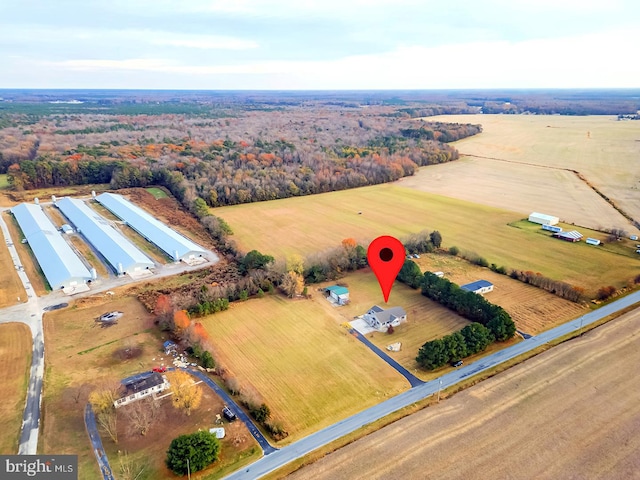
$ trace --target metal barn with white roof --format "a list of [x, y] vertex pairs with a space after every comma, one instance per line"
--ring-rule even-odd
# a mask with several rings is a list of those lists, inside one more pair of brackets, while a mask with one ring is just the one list
[[103, 217], [88, 206], [84, 201], [67, 197], [57, 200], [56, 205], [61, 211], [73, 224], [76, 228], [107, 261], [116, 273], [123, 274], [154, 268], [154, 262], [145, 255]]
[[206, 255], [207, 251], [187, 238], [167, 226], [139, 207], [130, 202], [120, 195], [109, 193], [103, 193], [95, 197], [97, 201], [132, 228], [176, 261], [187, 260]]
[[48, 282], [52, 289], [71, 288], [83, 284], [92, 278], [91, 273], [82, 261], [63, 238], [61, 234], [45, 214], [39, 205], [23, 203], [11, 209]]
[[530, 222], [535, 223], [543, 225], [556, 225], [559, 221], [558, 217], [545, 214], [537, 212], [532, 212], [527, 220]]

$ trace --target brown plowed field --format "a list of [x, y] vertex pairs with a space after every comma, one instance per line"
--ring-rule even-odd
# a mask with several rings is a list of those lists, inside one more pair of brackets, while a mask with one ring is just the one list
[[640, 401], [640, 384], [637, 380], [640, 369], [640, 350], [636, 347], [640, 328], [640, 310], [636, 309], [609, 324], [552, 349], [452, 397], [435, 406], [424, 409], [347, 446], [288, 477], [292, 479], [432, 479], [610, 479], [637, 478], [640, 470]]

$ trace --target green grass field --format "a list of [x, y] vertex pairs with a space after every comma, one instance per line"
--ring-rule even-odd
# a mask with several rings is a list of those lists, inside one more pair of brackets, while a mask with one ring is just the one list
[[640, 260], [588, 246], [583, 243], [572, 244], [509, 225], [523, 218], [521, 214], [390, 184], [375, 186], [317, 195], [226, 207], [214, 209], [213, 213], [225, 219], [234, 231], [234, 238], [242, 250], [257, 249], [281, 258], [296, 252], [304, 256], [340, 245], [344, 238], [353, 237], [364, 245], [377, 236], [386, 234], [400, 237], [423, 230], [439, 230], [443, 237], [443, 247], [455, 245], [463, 250], [479, 253], [490, 262], [508, 267], [539, 272], [549, 277], [566, 281], [573, 285], [584, 287], [591, 295], [602, 285], [623, 286], [630, 279], [640, 273]]
[[271, 410], [274, 419], [282, 422], [290, 434], [285, 443], [298, 439], [393, 396], [409, 387], [408, 382], [346, 331], [326, 308], [332, 308], [327, 301], [314, 295], [312, 300], [292, 300], [279, 295], [268, 296], [233, 305], [229, 310], [201, 319], [212, 339], [217, 359], [245, 388], [250, 384], [258, 391]]
[[163, 190], [157, 187], [150, 187], [145, 189], [148, 192], [153, 195], [156, 200], [164, 198], [167, 198], [168, 196]]

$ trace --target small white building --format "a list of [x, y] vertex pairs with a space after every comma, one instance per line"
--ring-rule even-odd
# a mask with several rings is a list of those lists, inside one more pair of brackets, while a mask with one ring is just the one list
[[363, 319], [373, 328], [379, 330], [385, 330], [390, 326], [396, 327], [407, 319], [406, 311], [401, 307], [393, 307], [388, 309], [384, 309], [376, 305], [375, 305], [363, 315]]
[[166, 377], [157, 372], [154, 372], [149, 375], [123, 384], [124, 388], [124, 396], [115, 401], [114, 404], [115, 408], [131, 403], [148, 396], [157, 394], [169, 388], [170, 385]]
[[484, 280], [479, 280], [463, 285], [460, 288], [463, 290], [472, 292], [481, 295], [493, 291], [494, 285], [488, 281]]
[[218, 427], [214, 428], [210, 428], [209, 431], [209, 432], [216, 435], [216, 438], [221, 439], [225, 437], [225, 429], [222, 427]]
[[536, 212], [534, 212], [529, 215], [528, 221], [534, 223], [545, 225], [555, 225], [559, 222], [559, 218], [554, 216]]
[[592, 238], [587, 238], [585, 242], [590, 245], [600, 245], [600, 240]]

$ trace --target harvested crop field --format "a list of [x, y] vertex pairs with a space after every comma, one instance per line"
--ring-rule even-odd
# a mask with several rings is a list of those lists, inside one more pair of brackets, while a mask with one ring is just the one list
[[335, 318], [325, 312], [322, 298], [292, 300], [279, 295], [268, 295], [263, 298], [252, 299], [242, 303], [233, 304], [229, 310], [200, 319], [212, 340], [217, 362], [227, 370], [228, 375], [237, 379], [244, 391], [256, 391], [258, 404], [264, 402], [270, 407], [273, 420], [282, 423], [290, 435], [283, 442], [288, 443], [334, 423], [405, 390], [409, 385], [406, 380], [339, 325]]
[[521, 213], [525, 216], [534, 211], [545, 212], [558, 216], [561, 220], [596, 229], [623, 227], [630, 231], [632, 228], [624, 217], [573, 173], [568, 171], [537, 166], [506, 162], [492, 159], [465, 156], [456, 161], [422, 168], [413, 176], [404, 178], [398, 181], [398, 185], [479, 203], [499, 208], [507, 208]]
[[459, 285], [463, 285], [481, 279], [491, 282], [494, 286], [494, 290], [484, 295], [487, 300], [504, 308], [511, 316], [519, 331], [533, 335], [549, 329], [566, 322], [587, 312], [587, 308], [579, 304], [564, 299], [538, 288], [481, 267], [471, 264], [466, 260], [448, 255], [436, 254], [422, 255], [420, 259], [414, 260], [420, 266], [422, 271], [442, 271], [446, 278]]
[[420, 188], [431, 192], [522, 212], [541, 211], [558, 216], [568, 221], [593, 228], [604, 227], [622, 227], [631, 231], [635, 228], [591, 189], [588, 185], [569, 170], [575, 170], [635, 219], [640, 221], [640, 204], [637, 200], [640, 165], [636, 160], [640, 154], [640, 139], [637, 122], [619, 121], [611, 116], [467, 115], [431, 117], [429, 121], [482, 123], [483, 133], [462, 140], [454, 144], [461, 154], [475, 156], [433, 168], [423, 168], [417, 176], [402, 180], [400, 184]]
[[585, 288], [593, 296], [602, 285], [621, 287], [640, 273], [638, 262], [604, 250], [591, 248], [583, 243], [571, 244], [511, 226], [512, 223], [523, 219], [526, 215], [395, 185], [385, 184], [324, 194], [216, 208], [211, 211], [226, 220], [234, 231], [233, 238], [244, 252], [255, 249], [282, 259], [294, 253], [308, 255], [340, 246], [342, 239], [352, 237], [365, 246], [378, 235], [392, 235], [401, 237], [427, 229], [441, 231], [444, 246], [448, 248], [453, 245], [465, 250], [474, 251], [492, 263], [522, 270], [532, 270], [554, 279]]
[[636, 310], [578, 338], [547, 351], [450, 398], [394, 423], [333, 453], [287, 477], [293, 479], [328, 479], [445, 478], [450, 479], [527, 478], [636, 478], [640, 467], [640, 437], [637, 433], [640, 426], [640, 384], [637, 380], [640, 351], [636, 346], [640, 325], [640, 310]]
[[19, 323], [0, 324], [0, 376], [3, 388], [3, 400], [0, 404], [0, 442], [0, 454], [16, 454], [18, 450], [18, 443], [24, 408], [28, 381], [28, 373], [31, 362], [32, 339], [30, 330], [27, 325]]

